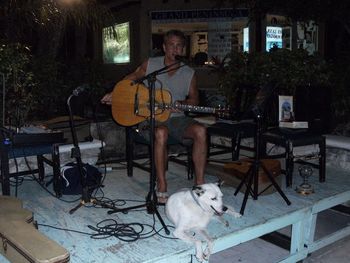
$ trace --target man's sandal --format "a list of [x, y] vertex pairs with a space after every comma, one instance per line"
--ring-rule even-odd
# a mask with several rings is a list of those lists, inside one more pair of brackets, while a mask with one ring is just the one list
[[156, 192], [157, 200], [158, 204], [164, 205], [167, 201], [169, 196], [167, 192], [157, 192], [159, 191]]

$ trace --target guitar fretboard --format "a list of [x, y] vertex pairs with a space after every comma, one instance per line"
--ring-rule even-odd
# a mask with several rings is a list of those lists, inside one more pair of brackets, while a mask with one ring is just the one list
[[216, 111], [216, 109], [211, 107], [200, 106], [183, 104], [177, 104], [173, 103], [175, 104], [163, 104], [159, 105], [160, 107], [161, 108], [165, 110], [179, 110], [191, 112], [206, 113], [215, 113]]

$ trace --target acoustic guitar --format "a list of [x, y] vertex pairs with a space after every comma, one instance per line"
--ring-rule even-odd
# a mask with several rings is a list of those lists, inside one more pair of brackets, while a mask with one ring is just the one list
[[[135, 84], [130, 80], [122, 80], [116, 84], [112, 93], [112, 116], [117, 123], [124, 126], [132, 126], [150, 118], [150, 113], [149, 90], [142, 84]], [[160, 89], [155, 90], [155, 119], [158, 121], [163, 122], [167, 120], [171, 114], [171, 110], [178, 110], [199, 113], [206, 113], [215, 115], [221, 118], [227, 118], [230, 116], [230, 112], [229, 108], [216, 108], [172, 103], [171, 93], [168, 90]]]

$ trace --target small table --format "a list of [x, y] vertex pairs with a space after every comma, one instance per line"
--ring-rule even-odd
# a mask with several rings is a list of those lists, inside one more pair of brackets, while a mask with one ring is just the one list
[[[262, 147], [265, 147], [261, 152], [266, 153], [266, 144], [271, 143], [283, 147], [286, 151], [282, 154], [268, 156], [268, 158], [285, 158], [286, 187], [292, 186], [292, 179], [294, 167], [294, 162], [296, 161], [309, 164], [319, 169], [319, 181], [324, 183], [325, 179], [325, 154], [326, 150], [325, 143], [325, 137], [321, 135], [311, 132], [307, 130], [297, 130], [282, 128], [274, 128], [262, 134]], [[318, 153], [305, 153], [305, 155], [295, 155], [292, 148], [308, 145], [318, 145], [319, 149]], [[304, 161], [303, 159], [308, 159], [317, 158], [319, 162], [316, 164]]]
[[[2, 142], [0, 145], [1, 153], [1, 171], [2, 195], [10, 195], [10, 178], [13, 177], [38, 173], [40, 181], [43, 181], [45, 175], [44, 168], [44, 162], [51, 166], [53, 169], [53, 176], [54, 190], [57, 196], [60, 192], [59, 180], [60, 176], [60, 167], [59, 152], [58, 147], [60, 143], [64, 142], [63, 133], [61, 137], [60, 134], [55, 134], [50, 142], [43, 142], [37, 143], [29, 139], [26, 143], [22, 145], [18, 144], [13, 144], [10, 140], [6, 139], [4, 135], [0, 133], [0, 137]], [[38, 169], [10, 173], [9, 168], [9, 160], [14, 158], [25, 157], [30, 156], [37, 156]], [[51, 160], [47, 159], [43, 154], [51, 154], [52, 158]], [[41, 135], [45, 137], [45, 134]]]

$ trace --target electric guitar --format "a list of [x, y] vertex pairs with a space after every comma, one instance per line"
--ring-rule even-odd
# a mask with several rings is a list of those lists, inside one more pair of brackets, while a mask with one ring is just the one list
[[[112, 116], [117, 123], [124, 126], [132, 126], [150, 118], [149, 90], [143, 84], [135, 84], [130, 80], [122, 80], [116, 84], [112, 93]], [[193, 112], [213, 114], [222, 118], [227, 118], [230, 116], [228, 108], [217, 108], [198, 106], [172, 103], [170, 91], [157, 89], [155, 92], [155, 119], [158, 121], [163, 122], [167, 120], [171, 114], [171, 110], [177, 110]]]

